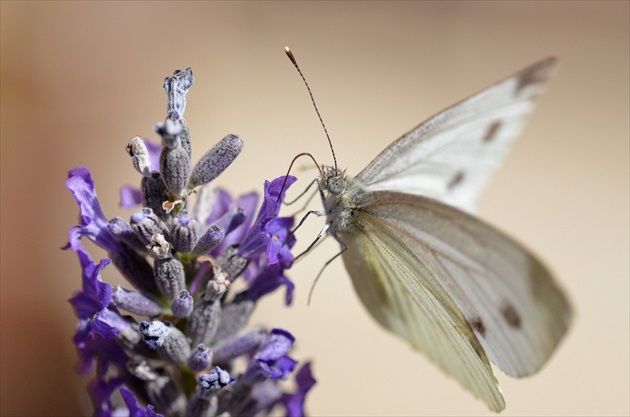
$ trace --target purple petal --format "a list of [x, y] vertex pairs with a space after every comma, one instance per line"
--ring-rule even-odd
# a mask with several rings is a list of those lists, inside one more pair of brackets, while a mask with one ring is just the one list
[[119, 191], [120, 199], [119, 206], [126, 209], [131, 209], [137, 206], [142, 204], [142, 193], [140, 188], [130, 185], [126, 185], [121, 187]]
[[267, 243], [266, 256], [269, 265], [280, 264], [287, 267], [291, 264], [294, 258], [290, 251], [296, 240], [294, 236], [290, 234], [294, 221], [293, 217], [286, 217], [284, 218], [275, 218], [268, 222], [265, 229], [270, 236], [270, 238]]
[[143, 139], [148, 151], [151, 162], [151, 171], [159, 171], [159, 160], [161, 152], [161, 145], [153, 142], [147, 139]]
[[285, 394], [283, 397], [283, 401], [285, 405], [287, 413], [287, 417], [301, 417], [306, 415], [304, 411], [304, 404], [306, 395], [311, 388], [316, 384], [316, 381], [312, 375], [311, 370], [311, 363], [307, 362], [300, 368], [295, 377], [298, 387], [294, 394]]
[[99, 369], [103, 368], [107, 369], [108, 365], [112, 364], [118, 368], [124, 370], [128, 361], [128, 357], [122, 348], [115, 339], [106, 340], [94, 332], [90, 322], [83, 320], [79, 322], [77, 331], [73, 337], [73, 341], [77, 348], [79, 354], [80, 360], [78, 367], [78, 372], [83, 374], [90, 370], [94, 362], [100, 364]]
[[208, 217], [205, 224], [211, 224], [224, 215], [229, 209], [231, 205], [233, 200], [230, 194], [224, 189], [219, 188], [215, 190], [214, 202], [213, 200], [212, 208]]
[[113, 392], [124, 382], [124, 378], [114, 378], [108, 381], [101, 379], [97, 379], [90, 384], [90, 394], [94, 409], [94, 415], [101, 417], [110, 417], [114, 415], [114, 408], [111, 399]]
[[[243, 239], [250, 229], [253, 221], [255, 211], [259, 198], [257, 193], [251, 192], [238, 197], [238, 198], [231, 207], [238, 207], [242, 208], [245, 219], [242, 224], [237, 227], [225, 237], [224, 241], [216, 248], [211, 253], [216, 256], [232, 245], [243, 242]], [[230, 209], [227, 207], [226, 212]]]
[[255, 359], [265, 361], [271, 361], [276, 360], [287, 354], [291, 349], [295, 339], [293, 335], [287, 331], [282, 329], [274, 328], [270, 333], [268, 340], [264, 345], [260, 347], [254, 357]]
[[129, 410], [129, 415], [132, 417], [164, 417], [164, 416], [154, 411], [154, 407], [152, 405], [148, 405], [146, 409], [142, 407], [138, 404], [134, 394], [128, 389], [124, 386], [120, 386], [119, 390], [127, 407]]
[[291, 184], [296, 181], [296, 177], [288, 176], [280, 201], [278, 199], [285, 177], [280, 177], [270, 182], [265, 181], [263, 202], [254, 223], [247, 234], [239, 248], [240, 255], [246, 258], [252, 260], [264, 252], [267, 248], [271, 236], [265, 229], [268, 223], [277, 216], [279, 211], [284, 194]]
[[109, 231], [107, 227], [108, 221], [103, 213], [95, 191], [95, 185], [88, 169], [83, 167], [79, 167], [71, 170], [68, 175], [68, 179], [66, 183], [67, 188], [71, 191], [80, 208], [81, 222], [79, 229], [81, 236], [86, 236], [95, 242], [96, 244], [110, 252], [116, 252], [120, 248], [120, 243]]
[[[77, 316], [81, 319], [88, 319], [109, 305], [111, 298], [111, 286], [100, 279], [100, 272], [112, 262], [108, 259], [102, 259], [98, 265], [95, 264], [87, 252], [80, 246], [77, 248], [73, 248], [79, 258], [83, 270], [82, 277], [82, 290], [74, 295], [69, 301], [74, 308]], [[72, 239], [72, 242], [76, 243], [76, 239]]]
[[281, 379], [285, 379], [294, 369], [298, 362], [287, 356], [284, 356], [273, 362], [259, 361], [262, 370], [267, 378], [272, 380]]
[[294, 284], [287, 278], [283, 275], [284, 269], [278, 264], [266, 266], [255, 278], [254, 278], [249, 287], [243, 294], [242, 296], [250, 300], [255, 301], [272, 292], [281, 286], [286, 286], [286, 291], [285, 302], [288, 306], [292, 302], [292, 298], [294, 289]]
[[274, 380], [286, 378], [293, 370], [298, 362], [287, 356], [293, 345], [295, 338], [288, 332], [284, 330], [275, 328], [271, 331], [267, 340], [258, 350], [253, 357], [255, 362], [266, 378]]

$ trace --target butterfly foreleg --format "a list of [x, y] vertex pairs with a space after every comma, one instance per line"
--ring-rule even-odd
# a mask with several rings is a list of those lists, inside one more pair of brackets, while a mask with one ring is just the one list
[[[292, 200], [288, 202], [284, 201], [283, 202], [282, 204], [287, 205], [291, 205], [298, 201], [301, 198], [310, 190], [312, 186], [318, 183], [318, 178], [314, 178], [309, 184], [299, 195]], [[307, 200], [307, 202], [311, 200], [312, 196]]]

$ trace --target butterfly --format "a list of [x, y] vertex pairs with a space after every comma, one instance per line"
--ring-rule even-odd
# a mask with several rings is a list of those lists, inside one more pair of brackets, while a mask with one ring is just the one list
[[495, 412], [505, 409], [505, 400], [489, 362], [510, 376], [521, 377], [536, 373], [550, 357], [567, 331], [573, 314], [570, 303], [546, 267], [524, 247], [473, 215], [475, 200], [501, 162], [520, 131], [555, 66], [555, 58], [546, 58], [448, 108], [416, 126], [387, 147], [354, 178], [335, 167], [323, 167], [319, 182], [327, 220], [326, 231], [341, 243], [341, 254], [357, 294], [373, 318], [381, 325], [423, 353]]

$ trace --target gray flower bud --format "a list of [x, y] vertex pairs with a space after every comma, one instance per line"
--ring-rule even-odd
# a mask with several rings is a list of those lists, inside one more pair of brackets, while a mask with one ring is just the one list
[[242, 273], [247, 267], [249, 263], [247, 259], [243, 257], [239, 254], [238, 247], [234, 246], [231, 246], [221, 253], [221, 255], [217, 259], [222, 271], [226, 274], [228, 278], [232, 281]]
[[215, 333], [214, 340], [221, 341], [232, 337], [245, 328], [256, 304], [252, 300], [243, 299], [241, 300], [235, 301], [225, 306], [222, 311], [221, 316], [222, 318], [218, 328]]
[[157, 234], [161, 234], [168, 237], [168, 229], [162, 220], [149, 208], [144, 208], [144, 209], [132, 215], [130, 221], [131, 226], [138, 236], [144, 245], [150, 245], [153, 236]]
[[150, 177], [143, 177], [141, 184], [141, 189], [143, 205], [145, 207], [151, 208], [155, 214], [163, 220], [164, 220], [168, 217], [162, 206], [165, 201], [169, 201], [170, 199], [168, 192], [159, 172], [155, 171]]
[[186, 104], [186, 95], [188, 91], [194, 83], [192, 70], [189, 66], [185, 71], [176, 70], [172, 77], [166, 77], [164, 83], [164, 88], [168, 96], [167, 105], [167, 113], [168, 117], [174, 120], [180, 119], [184, 115]]
[[190, 156], [182, 146], [171, 149], [165, 146], [162, 150], [160, 157], [160, 170], [163, 181], [168, 191], [175, 197], [181, 196], [183, 191], [188, 183], [190, 175], [191, 165], [191, 161]]
[[158, 349], [163, 357], [170, 362], [176, 364], [182, 364], [190, 357], [191, 351], [187, 340], [184, 334], [178, 329], [167, 322], [156, 321], [150, 322], [143, 321], [139, 325], [139, 330], [148, 346], [152, 349]]
[[196, 246], [201, 234], [201, 226], [193, 219], [189, 218], [186, 212], [182, 211], [174, 220], [171, 232], [171, 240], [175, 249], [181, 253], [188, 253]]
[[208, 229], [199, 239], [193, 251], [196, 254], [205, 254], [220, 244], [221, 244], [225, 237], [224, 229], [217, 225], [213, 223]]
[[194, 167], [190, 180], [189, 188], [208, 183], [220, 175], [236, 158], [240, 153], [243, 147], [243, 141], [236, 135], [230, 134], [226, 136], [203, 156]]
[[221, 304], [219, 299], [214, 300], [214, 301], [198, 303], [195, 307], [188, 323], [187, 333], [190, 337], [193, 345], [204, 344], [208, 345], [212, 342], [221, 320]]
[[132, 158], [133, 165], [137, 172], [141, 174], [145, 177], [151, 177], [151, 162], [150, 158], [149, 153], [145, 144], [141, 137], [137, 136], [131, 139], [126, 148], [127, 152]]
[[109, 221], [107, 227], [110, 233], [111, 233], [119, 240], [123, 242], [136, 250], [143, 252], [145, 251], [145, 246], [140, 240], [138, 236], [131, 227], [125, 220], [120, 217], [115, 217]]
[[214, 348], [213, 354], [214, 362], [218, 364], [226, 363], [242, 355], [256, 351], [267, 339], [267, 332], [261, 329], [256, 329], [246, 334], [238, 337], [231, 338], [222, 342]]
[[156, 316], [162, 313], [162, 307], [154, 300], [153, 300], [141, 293], [124, 289], [119, 286], [113, 287], [112, 296], [112, 302], [118, 307], [132, 313], [147, 316]]
[[188, 364], [189, 368], [194, 372], [200, 372], [204, 370], [209, 368], [212, 363], [213, 359], [213, 354], [212, 350], [203, 344], [198, 344], [196, 350], [189, 359]]
[[194, 304], [193, 298], [187, 290], [182, 290], [178, 296], [178, 297], [174, 299], [171, 307], [174, 317], [184, 318], [189, 317], [193, 310]]
[[146, 259], [128, 246], [124, 245], [121, 250], [109, 253], [109, 257], [114, 265], [120, 272], [134, 287], [140, 291], [152, 294], [157, 293], [157, 287], [155, 282], [152, 268]]
[[174, 257], [164, 259], [155, 258], [154, 265], [155, 281], [159, 290], [167, 300], [172, 300], [179, 295], [181, 291], [186, 289], [184, 268], [180, 260]]

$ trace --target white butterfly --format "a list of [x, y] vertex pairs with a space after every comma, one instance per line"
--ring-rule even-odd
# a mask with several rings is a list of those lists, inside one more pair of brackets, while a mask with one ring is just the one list
[[446, 109], [416, 127], [391, 144], [353, 179], [334, 167], [325, 167], [319, 182], [324, 198], [328, 232], [341, 243], [343, 259], [359, 297], [370, 313], [380, 324], [424, 353], [497, 413], [505, 408], [505, 402], [489, 360], [510, 376], [521, 377], [534, 373], [548, 360], [569, 326], [572, 314], [569, 302], [548, 271], [531, 253], [502, 233], [471, 215], [476, 197], [500, 163], [519, 132], [555, 65], [555, 58], [547, 58]]

